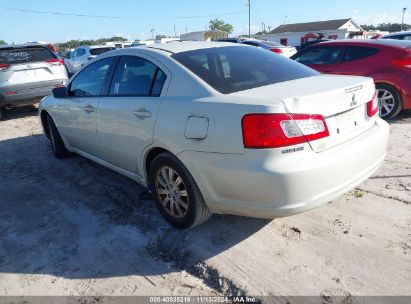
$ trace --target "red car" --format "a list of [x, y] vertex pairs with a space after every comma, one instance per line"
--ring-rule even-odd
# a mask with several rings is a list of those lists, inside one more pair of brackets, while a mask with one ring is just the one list
[[411, 109], [411, 41], [387, 40], [346, 40], [325, 42], [313, 45], [299, 52], [293, 56], [291, 58], [316, 70], [323, 73], [349, 75], [367, 76], [373, 78], [376, 86], [380, 108], [380, 116], [387, 119], [394, 118], [402, 109]]

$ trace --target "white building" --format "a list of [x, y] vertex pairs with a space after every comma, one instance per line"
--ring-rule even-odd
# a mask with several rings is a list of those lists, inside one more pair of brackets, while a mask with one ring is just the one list
[[308, 41], [322, 38], [325, 39], [335, 39], [362, 38], [366, 37], [366, 32], [363, 31], [360, 25], [355, 22], [351, 17], [346, 19], [343, 19], [303, 23], [287, 24], [281, 25], [265, 35], [258, 36], [258, 38], [262, 38], [279, 43], [284, 45], [299, 46], [307, 42]]
[[206, 31], [190, 32], [185, 34], [181, 34], [180, 37], [181, 41], [207, 41], [216, 40], [222, 38], [226, 38], [228, 37], [228, 33], [223, 31], [213, 31], [209, 30], [211, 31]]

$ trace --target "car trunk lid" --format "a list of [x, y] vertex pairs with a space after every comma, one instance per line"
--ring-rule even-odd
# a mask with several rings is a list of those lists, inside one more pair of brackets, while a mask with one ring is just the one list
[[263, 95], [278, 99], [282, 101], [288, 113], [293, 114], [318, 114], [324, 117], [329, 133], [327, 137], [309, 142], [309, 143], [314, 152], [320, 152], [331, 148], [349, 140], [357, 136], [372, 127], [375, 121], [375, 117], [370, 118], [367, 114], [367, 103], [372, 100], [375, 92], [375, 87], [372, 79], [363, 77], [319, 75], [275, 84], [241, 92], [249, 96], [261, 96]]

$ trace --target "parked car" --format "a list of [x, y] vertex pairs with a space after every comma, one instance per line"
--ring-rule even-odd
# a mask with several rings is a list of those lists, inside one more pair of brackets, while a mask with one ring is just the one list
[[314, 40], [308, 41], [302, 45], [300, 46], [298, 50], [300, 51], [308, 47], [318, 43], [330, 41], [329, 39], [316, 39], [318, 40]]
[[287, 57], [291, 57], [293, 55], [297, 52], [296, 48], [292, 46], [286, 46], [273, 42], [269, 41], [255, 40], [245, 40], [241, 42], [244, 44], [249, 45], [257, 47], [271, 51], [278, 54], [283, 55]]
[[369, 40], [344, 40], [320, 43], [303, 50], [291, 57], [297, 61], [315, 69], [323, 73], [332, 74], [355, 75], [372, 77], [376, 84], [378, 98], [380, 106], [380, 116], [387, 119], [393, 118], [403, 109], [411, 109], [411, 43], [406, 41], [400, 41], [387, 39], [383, 40]]
[[379, 168], [385, 158], [389, 131], [388, 124], [379, 118], [374, 84], [371, 78], [323, 75], [299, 63], [263, 50], [238, 44], [199, 42], [156, 44], [145, 47], [123, 49], [104, 54], [90, 62], [63, 87], [54, 90], [53, 95], [42, 100], [39, 110], [41, 121], [55, 156], [59, 158], [66, 156], [68, 151], [77, 153], [126, 176], [150, 188], [160, 213], [173, 225], [180, 228], [192, 227], [206, 221], [212, 213], [225, 213], [266, 218], [287, 216], [314, 208], [336, 198], [365, 180]]
[[234, 38], [222, 38], [215, 40], [218, 42], [225, 42], [238, 43], [242, 43], [243, 39], [244, 40], [246, 39]]
[[8, 108], [33, 104], [38, 102], [43, 97], [51, 94], [53, 88], [65, 85], [68, 78], [63, 62], [58, 56], [49, 50], [46, 46], [35, 43], [33, 44], [9, 45], [0, 46], [0, 119], [4, 108]]
[[378, 39], [391, 39], [402, 40], [406, 40], [411, 41], [411, 31], [403, 31], [405, 32], [400, 32], [388, 34], [381, 37]]
[[90, 60], [106, 52], [117, 49], [113, 46], [80, 46], [73, 51], [66, 55], [69, 55], [64, 60], [65, 65], [70, 75], [74, 74], [86, 63]]

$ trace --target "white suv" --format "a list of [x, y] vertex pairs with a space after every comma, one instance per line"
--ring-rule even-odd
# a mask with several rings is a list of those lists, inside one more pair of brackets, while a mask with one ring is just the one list
[[91, 59], [95, 58], [99, 55], [104, 53], [115, 49], [115, 47], [109, 46], [80, 46], [70, 53], [68, 57], [64, 59], [65, 65], [70, 75], [74, 74], [79, 71], [81, 67]]
[[3, 108], [9, 108], [17, 106], [23, 106], [36, 103], [43, 97], [51, 94], [53, 88], [65, 85], [68, 79], [68, 76], [62, 59], [43, 45], [35, 43], [35, 44], [8, 45], [0, 46], [0, 119], [2, 115]]

